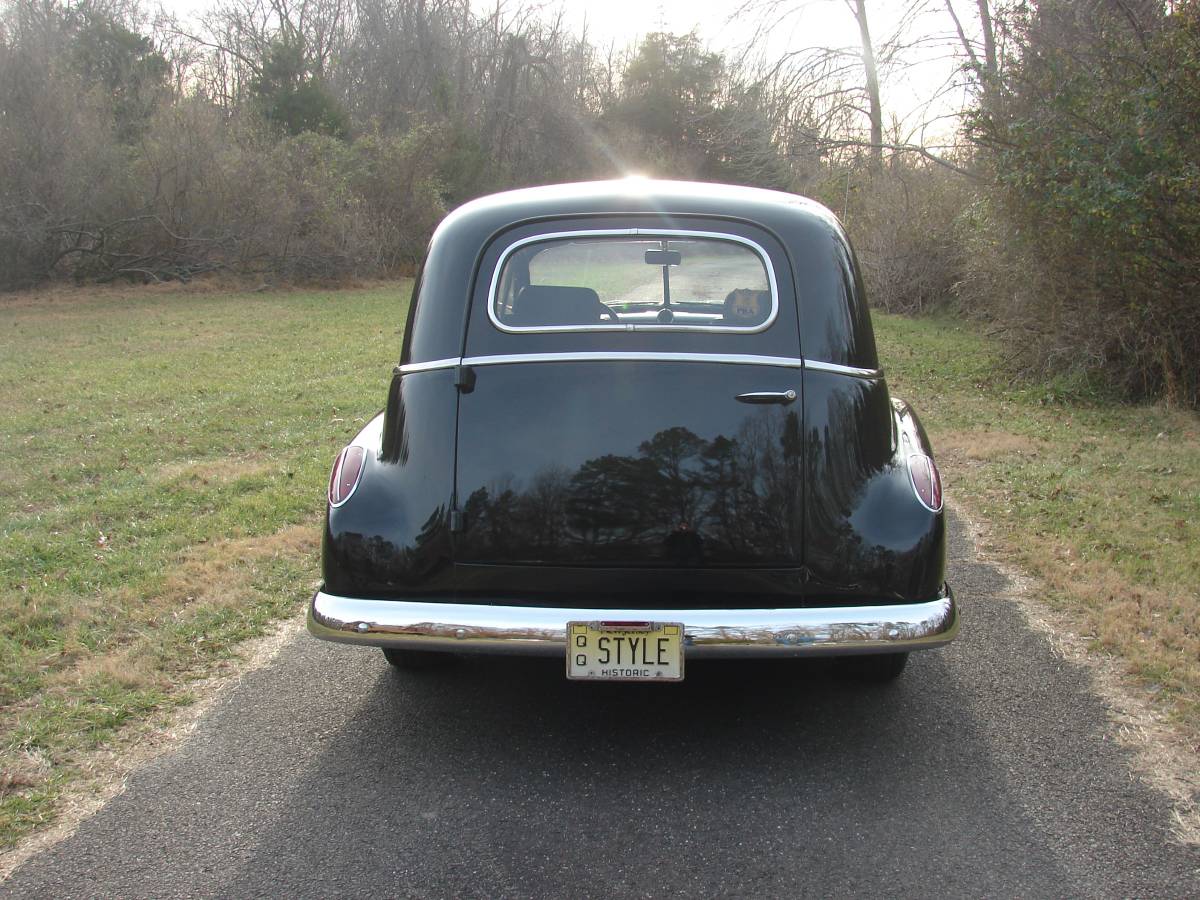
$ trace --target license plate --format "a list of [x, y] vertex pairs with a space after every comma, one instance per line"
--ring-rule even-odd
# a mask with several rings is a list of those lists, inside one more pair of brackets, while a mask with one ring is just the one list
[[678, 623], [640, 622], [577, 622], [568, 622], [567, 678], [579, 680], [637, 681], [681, 681], [684, 677], [683, 654], [683, 625]]

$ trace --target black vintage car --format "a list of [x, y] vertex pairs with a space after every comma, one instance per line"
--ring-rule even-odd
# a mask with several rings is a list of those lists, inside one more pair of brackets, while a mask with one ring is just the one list
[[685, 661], [708, 656], [838, 656], [861, 677], [883, 680], [899, 675], [910, 651], [944, 645], [957, 633], [957, 610], [945, 577], [945, 531], [940, 482], [926, 435], [911, 408], [888, 394], [852, 249], [836, 217], [817, 203], [784, 193], [719, 185], [629, 180], [526, 189], [482, 198], [455, 210], [436, 231], [414, 293], [400, 362], [393, 374], [386, 406], [337, 457], [331, 476], [323, 551], [323, 585], [312, 600], [308, 629], [322, 639], [378, 646], [394, 666], [417, 666], [448, 652], [550, 654], [562, 657], [570, 678], [669, 681], [683, 678]]

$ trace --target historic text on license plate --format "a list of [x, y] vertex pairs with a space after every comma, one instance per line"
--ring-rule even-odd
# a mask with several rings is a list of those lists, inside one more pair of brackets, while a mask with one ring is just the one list
[[577, 621], [567, 624], [567, 678], [580, 680], [679, 681], [683, 679], [683, 627], [681, 623]]

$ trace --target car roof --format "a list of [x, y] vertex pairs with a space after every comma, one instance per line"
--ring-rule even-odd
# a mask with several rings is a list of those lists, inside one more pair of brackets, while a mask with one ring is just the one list
[[459, 207], [444, 220], [439, 230], [480, 229], [490, 232], [522, 220], [580, 215], [613, 214], [704, 215], [737, 217], [772, 227], [783, 227], [802, 219], [840, 230], [840, 226], [830, 210], [813, 200], [781, 191], [716, 183], [661, 180], [638, 177], [542, 186], [496, 193], [473, 200]]
[[406, 364], [425, 364], [461, 355], [476, 274], [484, 255], [500, 235], [520, 225], [552, 228], [555, 221], [591, 218], [617, 220], [624, 216], [654, 216], [668, 227], [685, 228], [689, 219], [720, 220], [743, 223], [771, 234], [781, 248], [793, 278], [802, 276], [803, 288], [797, 292], [806, 359], [873, 370], [877, 359], [862, 287], [844, 229], [830, 210], [812, 200], [785, 192], [722, 184], [632, 178], [534, 187], [488, 195], [466, 203], [449, 214], [434, 232], [415, 293], [401, 361]]

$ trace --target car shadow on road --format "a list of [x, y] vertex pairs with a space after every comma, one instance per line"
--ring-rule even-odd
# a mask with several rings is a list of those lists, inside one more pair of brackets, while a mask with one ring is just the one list
[[[684, 683], [656, 685], [566, 682], [561, 660], [471, 658], [447, 667], [416, 672], [392, 671], [381, 658], [361, 657], [360, 698], [302, 777], [308, 786], [294, 792], [276, 833], [261, 835], [266, 853], [287, 853], [290, 820], [328, 822], [327, 854], [295, 862], [328, 885], [332, 867], [352, 886], [357, 864], [390, 873], [394, 892], [438, 895], [677, 894], [717, 895], [725, 883], [736, 893], [790, 893], [794, 879], [819, 876], [831, 892], [863, 888], [863, 860], [882, 854], [889, 861], [877, 884], [953, 888], [956, 868], [941, 866], [954, 856], [974, 880], [1000, 864], [1008, 875], [1051, 871], [1055, 863], [1036, 845], [1000, 863], [975, 859], [999, 819], [1010, 826], [1023, 818], [1004, 790], [1001, 775], [980, 764], [969, 791], [948, 788], [962, 754], [985, 756], [972, 729], [948, 728], [940, 711], [954, 705], [954, 678], [942, 653], [917, 655], [899, 682], [867, 686], [839, 679], [828, 661], [710, 661], [690, 663]], [[942, 860], [932, 881], [928, 869], [931, 855]]]
[[[776, 739], [785, 733], [793, 752], [800, 746], [815, 749], [830, 739], [830, 728], [839, 735], [840, 750], [886, 735], [911, 689], [902, 679], [894, 684], [868, 685], [840, 678], [833, 660], [714, 660], [689, 663], [683, 683], [659, 684], [566, 681], [561, 659], [463, 657], [444, 667], [413, 672], [382, 670], [371, 701], [385, 717], [403, 721], [415, 703], [435, 721], [425, 721], [426, 734], [438, 733], [446, 744], [455, 745], [458, 735], [468, 733], [472, 748], [505, 755], [518, 735], [513, 726], [524, 722], [540, 745], [552, 745], [578, 759], [621, 751], [636, 759], [638, 743], [667, 751], [692, 745], [701, 737], [712, 752], [724, 742], [741, 743], [747, 731], [766, 730]], [[914, 660], [911, 667], [919, 680], [926, 664]]]

